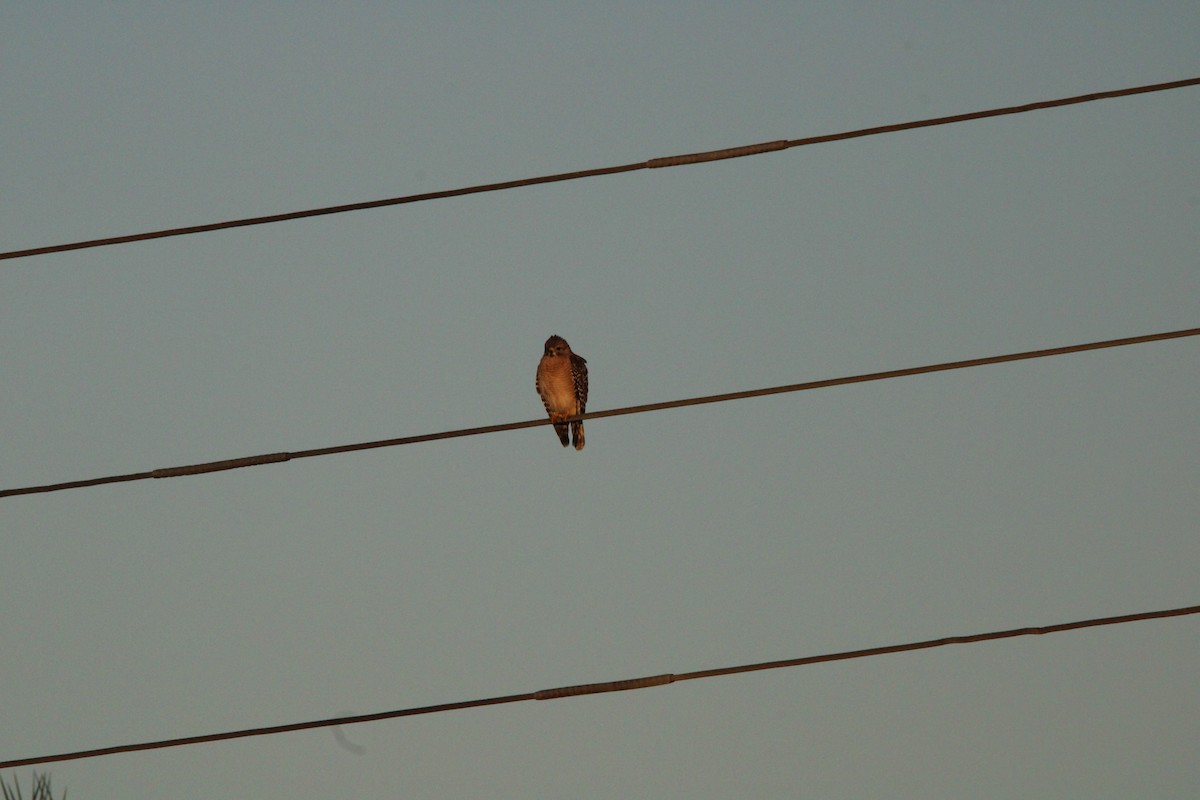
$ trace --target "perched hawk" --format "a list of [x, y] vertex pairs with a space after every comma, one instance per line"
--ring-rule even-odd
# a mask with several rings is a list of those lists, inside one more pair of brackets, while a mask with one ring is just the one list
[[[585, 359], [572, 352], [567, 342], [559, 336], [552, 336], [545, 342], [544, 351], [536, 372], [536, 387], [551, 420], [555, 422], [554, 428], [563, 446], [569, 445], [568, 424], [557, 421], [585, 413], [588, 393], [588, 374]], [[583, 450], [585, 442], [582, 420], [570, 423], [575, 450]]]

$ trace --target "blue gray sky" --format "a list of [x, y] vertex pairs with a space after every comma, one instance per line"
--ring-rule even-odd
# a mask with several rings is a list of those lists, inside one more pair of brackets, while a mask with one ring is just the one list
[[[1165, 608], [1200, 603], [1198, 342], [1193, 339], [590, 422], [585, 451], [563, 450], [545, 428], [0, 501], [0, 757], [5, 759]], [[590, 361], [592, 410], [1178, 329], [1200, 325], [1200, 90], [1193, 88], [717, 162], [6, 262], [0, 268], [0, 488], [537, 418], [533, 375], [545, 338], [559, 333]], [[0, 249], [9, 250], [526, 177], [1195, 77], [1200, 9], [1194, 2], [898, 4], [282, 4], [10, 4], [0, 14]], [[1197, 621], [1185, 618], [676, 684], [665, 688], [380, 722], [316, 731], [53, 764], [53, 783], [87, 800], [230, 797], [989, 797], [1194, 798], [1200, 790]]]

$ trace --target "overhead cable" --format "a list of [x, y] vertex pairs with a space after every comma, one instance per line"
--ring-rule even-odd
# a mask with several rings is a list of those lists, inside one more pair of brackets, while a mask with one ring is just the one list
[[[1200, 335], [1200, 327], [1152, 334], [958, 361], [946, 362], [907, 368], [749, 390], [681, 399], [591, 412], [561, 420], [567, 422], [642, 413], [681, 407], [714, 403], [896, 378], [921, 374], [1054, 356]], [[0, 490], [0, 497], [44, 493], [123, 482], [194, 475], [313, 457], [543, 426], [552, 424], [548, 418], [537, 419], [290, 452], [273, 453], [53, 484], [40, 485]]]
[[779, 140], [744, 146], [658, 158], [616, 166], [590, 169], [347, 204], [110, 237], [4, 252], [0, 252], [0, 260], [12, 259], [236, 228], [398, 205], [641, 170], [678, 166], [734, 158], [810, 145], [1022, 113], [1102, 100], [1200, 85], [1200, 77], [1106, 91], [947, 116], [924, 119], [791, 140]]
[[1041, 627], [1029, 627], [944, 638], [790, 659], [755, 663], [675, 674], [668, 673], [633, 679], [566, 686], [532, 692], [365, 714], [324, 719], [121, 745], [42, 756], [0, 761], [0, 769], [12, 768], [117, 754], [285, 733], [317, 728], [338, 726], [533, 700], [545, 700], [646, 688], [697, 679], [855, 659], [963, 644], [1026, 636], [1051, 634], [1086, 628], [1189, 615], [1200, 613], [1200, 605], [1179, 608], [1070, 622]]

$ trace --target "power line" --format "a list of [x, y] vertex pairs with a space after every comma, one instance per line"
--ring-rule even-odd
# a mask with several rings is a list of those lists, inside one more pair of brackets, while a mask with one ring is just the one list
[[1145, 85], [942, 117], [938, 117], [791, 140], [780, 140], [718, 150], [655, 158], [640, 162], [425, 193], [198, 225], [4, 252], [0, 252], [0, 260], [21, 258], [95, 247], [107, 246], [327, 215], [462, 196], [634, 171], [677, 166], [734, 158], [810, 145], [1054, 108], [1070, 105], [1199, 85], [1200, 77], [1163, 83]]
[[0, 761], [0, 769], [12, 768], [139, 751], [159, 749], [314, 729], [534, 700], [544, 700], [653, 687], [685, 681], [757, 671], [796, 667], [927, 649], [1025, 636], [1050, 634], [1086, 628], [1189, 615], [1200, 613], [1200, 605], [1179, 608], [1070, 622], [1041, 627], [1029, 627], [922, 641], [784, 660], [748, 664], [676, 674], [662, 674], [633, 679], [567, 686], [525, 693], [342, 717], [113, 746], [44, 756]]
[[[1187, 337], [1200, 335], [1200, 327], [1152, 334], [965, 360], [932, 364], [914, 367], [728, 393], [688, 398], [598, 411], [572, 417], [566, 421], [594, 419], [721, 402], [883, 380], [928, 373], [946, 371]], [[290, 452], [273, 453], [53, 484], [40, 485], [0, 490], [0, 498], [12, 496], [53, 492], [123, 482], [195, 475], [299, 459], [477, 435], [549, 425], [550, 419], [530, 420]]]

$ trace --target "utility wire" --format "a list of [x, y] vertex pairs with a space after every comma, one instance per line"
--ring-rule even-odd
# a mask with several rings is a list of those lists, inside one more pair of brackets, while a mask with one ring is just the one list
[[685, 165], [741, 157], [809, 145], [1028, 112], [1102, 100], [1200, 85], [1200, 77], [1120, 89], [948, 116], [932, 118], [791, 140], [781, 140], [725, 149], [658, 158], [633, 163], [432, 192], [198, 225], [4, 252], [0, 252], [0, 260], [21, 258], [80, 249], [107, 246], [242, 227], [461, 196], [633, 171]]
[[[564, 421], [595, 419], [816, 389], [994, 364], [1047, 357], [1200, 335], [1200, 327], [1152, 334], [965, 360], [932, 364], [914, 367], [728, 393], [688, 398], [598, 411], [568, 418]], [[552, 424], [548, 418], [530, 420], [290, 452], [273, 453], [60, 483], [0, 490], [0, 497], [53, 492], [123, 482], [194, 475], [307, 458], [543, 426]]]
[[533, 700], [545, 700], [651, 687], [684, 681], [758, 671], [802, 666], [963, 644], [1034, 635], [1042, 635], [1086, 628], [1189, 615], [1200, 613], [1200, 606], [1187, 607], [1062, 623], [1043, 627], [1029, 627], [922, 641], [784, 660], [748, 664], [676, 674], [663, 674], [634, 679], [567, 686], [525, 693], [342, 717], [113, 746], [51, 755], [0, 761], [0, 769], [11, 768], [102, 756], [314, 729]]

